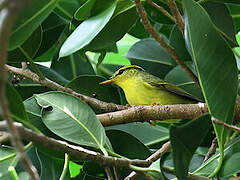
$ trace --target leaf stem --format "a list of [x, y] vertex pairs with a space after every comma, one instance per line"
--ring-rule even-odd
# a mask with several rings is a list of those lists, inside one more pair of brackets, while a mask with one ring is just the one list
[[68, 171], [69, 161], [69, 157], [67, 153], [65, 153], [65, 161], [62, 173], [59, 179], [60, 180], [64, 180], [66, 175]]

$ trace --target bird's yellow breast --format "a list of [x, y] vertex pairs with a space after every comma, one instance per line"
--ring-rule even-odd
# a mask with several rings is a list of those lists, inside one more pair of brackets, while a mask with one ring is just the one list
[[127, 100], [129, 104], [134, 105], [150, 105], [154, 103], [163, 104], [161, 105], [170, 104], [181, 104], [190, 103], [190, 101], [182, 97], [170, 92], [158, 88], [150, 85], [145, 82], [141, 79], [131, 78], [129, 78], [123, 82], [117, 84], [123, 89]]

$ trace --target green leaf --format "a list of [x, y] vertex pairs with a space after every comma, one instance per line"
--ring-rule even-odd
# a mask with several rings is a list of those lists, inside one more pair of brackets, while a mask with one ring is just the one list
[[240, 5], [234, 4], [227, 4], [228, 7], [232, 17], [234, 21], [235, 31], [235, 32], [239, 32], [240, 30]]
[[69, 55], [81, 49], [91, 42], [96, 36], [104, 27], [105, 26], [112, 16], [116, 6], [116, 2], [114, 1], [109, 7], [97, 15], [90, 18], [81, 23], [67, 39], [62, 46], [59, 53], [59, 56], [62, 57]]
[[15, 88], [18, 92], [23, 100], [25, 100], [31, 97], [35, 94], [43, 93], [51, 90], [51, 89], [44, 86], [39, 85], [41, 84], [37, 84], [30, 82], [28, 82], [24, 83], [23, 82], [19, 83], [16, 87], [15, 85]]
[[33, 95], [33, 97], [29, 98], [23, 102], [28, 116], [29, 118], [29, 122], [33, 125], [40, 131], [44, 134], [48, 136], [49, 137], [51, 137], [59, 139], [59, 137], [58, 137], [48, 129], [42, 121], [41, 117], [41, 113], [42, 109], [38, 104], [36, 100]]
[[69, 165], [69, 169], [71, 177], [71, 178], [75, 177], [79, 174], [81, 169], [82, 169], [83, 166], [76, 163], [72, 161], [70, 161]]
[[162, 126], [156, 125], [157, 126], [153, 126], [148, 123], [127, 123], [129, 124], [116, 125], [108, 127], [105, 127], [106, 130], [120, 130], [125, 132], [133, 136], [138, 139], [147, 146], [155, 146], [164, 142], [169, 139], [169, 130], [166, 128]]
[[[84, 145], [100, 149], [106, 156], [107, 154], [106, 150], [102, 147], [106, 144], [106, 137], [104, 129], [100, 122], [97, 118], [95, 114], [89, 106], [84, 102], [80, 100], [80, 99], [68, 94], [60, 92], [49, 92], [47, 93], [35, 95], [36, 100], [41, 107], [43, 107], [42, 114], [42, 118], [45, 125], [53, 132], [59, 136], [69, 141], [77, 144]], [[52, 110], [48, 111], [46, 107], [52, 107]]]
[[[15, 49], [11, 51], [8, 52], [8, 62], [20, 62], [27, 61], [28, 58], [29, 57], [33, 59], [40, 47], [42, 40], [42, 29], [40, 25], [31, 35], [24, 43]], [[26, 53], [28, 57], [26, 57], [26, 56], [22, 51], [22, 50]]]
[[[221, 178], [228, 177], [229, 177], [236, 173], [240, 173], [239, 168], [240, 154], [239, 156], [240, 150], [240, 138], [238, 137], [232, 141], [225, 149], [224, 152], [225, 156], [224, 157], [222, 166], [220, 170], [219, 169], [218, 177], [223, 177]], [[207, 161], [200, 167], [194, 172], [194, 174], [204, 176], [209, 176], [214, 170], [217, 166], [219, 162], [220, 153], [217, 153]]]
[[[135, 23], [138, 18], [138, 15], [135, 6], [131, 6], [125, 9], [124, 9], [117, 14], [112, 17], [112, 18], [101, 31], [93, 40], [89, 45], [84, 48], [84, 50], [94, 51], [103, 49], [108, 47], [114, 44], [124, 36], [130, 29]], [[128, 19], [128, 21], [125, 20]]]
[[212, 2], [206, 2], [202, 5], [208, 13], [213, 23], [215, 24], [219, 31], [223, 36], [232, 46], [236, 46], [235, 32], [233, 20], [230, 14], [229, 10], [225, 4]]
[[8, 173], [8, 168], [9, 166], [13, 166], [15, 167], [18, 161], [17, 157], [16, 156], [16, 152], [12, 149], [5, 147], [1, 146], [0, 149], [0, 169], [1, 175], [3, 175]]
[[122, 65], [114, 64], [103, 64], [105, 63], [101, 64], [102, 65], [98, 66], [97, 70], [97, 74], [107, 78], [111, 77], [114, 73], [115, 72], [120, 68], [122, 67]]
[[81, 1], [83, 0], [70, 0], [72, 1], [66, 0], [58, 0], [58, 2], [55, 9], [54, 10], [57, 14], [65, 19], [69, 20], [70, 21], [72, 20], [75, 12], [84, 2]]
[[98, 164], [94, 163], [95, 162], [88, 161], [83, 164], [83, 168], [81, 169], [80, 174], [78, 177], [78, 179], [82, 179], [97, 180], [102, 180], [107, 178], [107, 176], [103, 167]]
[[91, 14], [91, 10], [93, 6], [94, 5], [96, 0], [89, 0], [83, 4], [80, 8], [78, 8], [74, 15], [75, 19], [79, 20], [80, 21], [87, 19]]
[[[60, 74], [64, 77], [69, 80], [71, 80], [75, 78], [80, 75], [94, 75], [95, 73], [91, 64], [88, 59], [83, 59], [85, 58], [81, 57], [79, 53], [75, 53], [73, 54], [59, 59], [55, 57], [54, 57], [51, 64], [51, 69], [52, 69]], [[64, 72], [63, 70], [64, 68]]]
[[[144, 68], [144, 69], [152, 74], [161, 77], [159, 78], [164, 78], [164, 77], [168, 72], [170, 70], [175, 66], [175, 62], [173, 61], [172, 60], [170, 56], [154, 39], [148, 38], [149, 39], [144, 39], [139, 41], [133, 45], [125, 56], [127, 58], [131, 61], [131, 64], [135, 64], [140, 66]], [[161, 71], [158, 70], [161, 69]]]
[[171, 32], [169, 39], [169, 43], [176, 51], [181, 59], [181, 60], [186, 61], [192, 61], [192, 59], [186, 47], [185, 42], [183, 36], [181, 32], [177, 26], [174, 26]]
[[41, 64], [36, 64], [39, 69], [44, 75], [44, 76], [53, 81], [63, 86], [69, 82], [67, 79], [66, 79], [60, 74], [52, 69], [45, 66], [39, 65]]
[[[151, 19], [161, 24], [173, 24], [174, 22], [160, 11], [148, 3], [144, 3], [144, 8]], [[170, 12], [171, 12], [167, 4], [166, 3], [166, 2], [155, 0], [152, 1], [158, 5], [163, 8], [171, 14]]]
[[40, 0], [42, 1], [37, 0], [33, 0], [32, 2], [31, 0], [31, 7], [25, 8], [27, 9], [22, 10], [17, 19], [11, 33], [9, 43], [8, 50], [12, 50], [16, 48], [21, 45], [24, 41], [28, 39], [28, 38], [32, 33], [44, 20], [51, 12], [55, 7], [56, 4], [58, 0]]
[[17, 91], [13, 87], [8, 84], [6, 84], [6, 88], [5, 92], [8, 100], [9, 107], [11, 114], [11, 115], [15, 121], [20, 121], [22, 123], [28, 122], [29, 120], [26, 112], [21, 98]]
[[[198, 75], [205, 99], [211, 115], [216, 118], [220, 120], [229, 124], [232, 124], [235, 105], [235, 98], [236, 100], [238, 82], [237, 75], [237, 67], [236, 63], [235, 58], [231, 49], [223, 38], [215, 28], [208, 15], [204, 9], [198, 4], [191, 0], [183, 0], [183, 4], [185, 9], [186, 19], [186, 35], [189, 36], [185, 39], [189, 39], [190, 43], [191, 50]], [[218, 167], [211, 176], [215, 175], [221, 166], [223, 158], [223, 148], [226, 138], [227, 134], [227, 130], [222, 126], [213, 124], [214, 126], [220, 150], [221, 156]], [[200, 29], [199, 27], [205, 27]]]
[[222, 3], [233, 3], [240, 4], [240, 2], [237, 0], [209, 0], [207, 1], [212, 1]]
[[[165, 77], [165, 79], [166, 81], [176, 85], [190, 94], [195, 97], [203, 101], [204, 101], [204, 97], [203, 97], [201, 89], [200, 89], [186, 73], [181, 67], [181, 66], [177, 65], [179, 66], [174, 67]], [[190, 63], [186, 63], [191, 70], [195, 73], [195, 70], [192, 63], [188, 62]]]
[[208, 132], [208, 130], [211, 124], [210, 117], [209, 115], [205, 115], [198, 118], [182, 126], [174, 126], [176, 125], [171, 126], [170, 133], [170, 139], [172, 147], [174, 164], [176, 175], [179, 179], [187, 179], [188, 170], [190, 162], [194, 153]]
[[91, 75], [92, 76], [86, 75], [84, 76], [79, 76], [75, 79], [74, 79], [65, 86], [69, 88], [70, 88], [79, 93], [86, 95], [90, 97], [94, 97], [102, 101], [108, 102], [112, 102], [118, 104], [120, 103], [120, 98], [116, 88], [114, 88], [110, 85], [100, 85], [99, 83], [105, 80], [105, 79], [99, 76], [95, 76]]
[[[147, 147], [135, 137], [125, 132], [118, 130], [107, 130], [106, 133], [113, 147], [114, 151], [114, 152], [128, 158], [133, 159], [144, 159], [148, 158], [151, 154], [151, 153], [148, 147]], [[121, 174], [122, 179], [131, 173], [131, 171], [127, 170], [122, 170], [120, 174]]]
[[149, 37], [149, 33], [146, 31], [144, 27], [140, 21], [140, 19], [137, 20], [137, 21], [133, 26], [128, 33], [129, 34], [137, 38], [142, 39], [147, 38]]
[[68, 23], [66, 20], [55, 14], [57, 13], [52, 12], [43, 22], [41, 26], [42, 26], [43, 32], [43, 37], [41, 45], [38, 52], [37, 51], [36, 57], [40, 56], [41, 55], [47, 51], [58, 41], [66, 27]]

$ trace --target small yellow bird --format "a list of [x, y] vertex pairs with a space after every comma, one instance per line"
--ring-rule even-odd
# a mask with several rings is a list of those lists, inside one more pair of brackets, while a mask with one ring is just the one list
[[113, 74], [110, 80], [103, 81], [99, 84], [109, 84], [114, 83], [123, 89], [127, 100], [130, 105], [148, 105], [159, 104], [163, 105], [170, 104], [183, 104], [196, 103], [200, 101], [194, 98], [183, 90], [172, 84], [166, 82], [159, 78], [148, 73], [142, 68], [134, 65], [129, 65], [131, 66], [126, 66], [121, 68]]

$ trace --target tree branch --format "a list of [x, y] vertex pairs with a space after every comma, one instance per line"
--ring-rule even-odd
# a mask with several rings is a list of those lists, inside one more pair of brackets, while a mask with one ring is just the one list
[[[115, 111], [117, 112], [108, 113], [97, 115], [98, 118], [104, 126], [108, 126], [117, 124], [121, 124], [135, 122], [143, 122], [151, 120], [156, 120], [177, 119], [190, 119], [195, 118], [203, 114], [208, 112], [207, 106], [203, 103], [193, 104], [177, 104], [173, 105], [143, 106], [132, 106], [129, 108], [128, 106], [118, 105], [112, 103], [108, 103], [77, 93], [70, 88], [66, 88], [46, 78], [42, 81], [36, 74], [32, 72], [28, 69], [24, 69], [13, 67], [5, 64], [5, 69], [11, 73], [27, 78], [32, 79], [34, 82], [50, 88], [50, 89], [55, 90], [66, 92], [80, 98], [82, 100], [92, 106], [105, 111]], [[235, 119], [240, 119], [240, 99], [238, 96], [236, 103], [235, 115]]]
[[182, 68], [196, 84], [200, 87], [200, 85], [198, 79], [188, 66], [183, 62], [173, 47], [166, 43], [164, 40], [152, 26], [149, 21], [147, 17], [147, 15], [145, 11], [143, 9], [140, 0], [135, 0], [136, 7], [139, 15], [140, 16], [142, 21], [141, 21], [145, 28], [148, 32], [151, 36], [152, 35], [155, 40], [168, 52], [171, 56]]
[[14, 0], [10, 0], [6, 1], [3, 1], [1, 5], [0, 18], [0, 102], [2, 109], [3, 113], [3, 117], [5, 118], [7, 123], [6, 126], [10, 134], [11, 141], [16, 150], [17, 153], [20, 159], [29, 175], [31, 179], [37, 180], [40, 179], [36, 169], [35, 168], [26, 156], [23, 145], [19, 137], [19, 134], [17, 130], [13, 124], [10, 113], [8, 108], [8, 104], [7, 100], [5, 96], [6, 70], [4, 67], [5, 64], [7, 59], [7, 54], [8, 40], [12, 25], [18, 13], [25, 3], [24, 1]]
[[167, 3], [172, 13], [175, 18], [174, 19], [176, 24], [182, 33], [183, 35], [184, 33], [184, 21], [180, 13], [174, 0], [168, 0]]
[[175, 18], [170, 14], [167, 12], [169, 11], [167, 11], [162, 7], [157, 4], [151, 0], [147, 0], [148, 3], [155, 8], [161, 12], [170, 19], [174, 22], [175, 22]]
[[108, 113], [97, 115], [98, 118], [104, 126], [108, 126], [112, 125], [129, 123], [134, 122], [148, 122], [151, 120], [155, 120], [178, 119], [192, 119], [204, 114], [208, 112], [208, 110], [206, 104], [202, 103], [197, 103], [199, 104], [186, 104], [164, 105], [159, 105], [145, 106], [141, 105], [137, 106], [133, 106], [130, 108], [126, 110], [119, 111]]
[[[168, 142], [164, 143], [166, 144], [163, 144], [161, 148], [145, 160], [149, 162], [149, 166], [154, 162], [158, 160], [163, 154], [170, 151], [171, 149], [171, 145], [169, 140]], [[140, 173], [138, 173], [134, 171], [130, 173], [124, 180], [133, 180], [137, 179], [137, 178], [139, 174]]]
[[227, 128], [233, 131], [239, 132], [240, 134], [240, 128], [237, 127], [233, 125], [230, 125], [213, 117], [210, 119], [216, 124], [222, 125]]
[[[32, 130], [25, 128], [21, 123], [13, 122], [14, 125], [20, 133], [20, 136], [24, 139], [32, 142], [43, 147], [44, 147], [56, 150], [61, 152], [66, 153], [71, 157], [75, 157], [76, 159], [83, 160], [92, 161], [101, 165], [105, 167], [108, 166], [113, 166], [129, 168], [130, 165], [138, 166], [143, 167], [147, 167], [149, 164], [149, 162], [145, 160], [141, 160], [135, 159], [133, 160], [125, 158], [119, 158], [107, 156], [105, 156], [97, 152], [96, 152], [82, 148], [83, 147], [73, 145], [68, 143], [64, 141], [57, 140], [53, 138], [48, 137], [40, 133], [33, 132]], [[0, 121], [0, 131], [7, 131], [7, 125], [6, 121]]]
[[212, 156], [216, 153], [216, 149], [218, 145], [217, 138], [215, 137], [212, 141], [211, 147], [209, 149], [203, 161], [204, 162], [205, 162]]
[[96, 108], [106, 111], [106, 112], [127, 109], [127, 106], [117, 105], [113, 103], [107, 103], [94, 98], [89, 97], [78, 93], [69, 88], [66, 88], [58, 84], [57, 83], [46, 78], [44, 79], [40, 79], [38, 75], [30, 70], [28, 69], [24, 69], [13, 67], [14, 66], [5, 65], [5, 69], [11, 73], [25, 77], [31, 79], [36, 83], [38, 83], [51, 89], [54, 90], [65, 92], [77, 97], [84, 101], [90, 105]]

